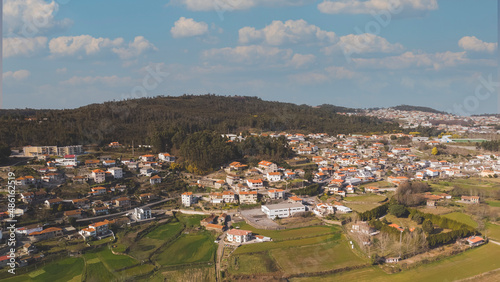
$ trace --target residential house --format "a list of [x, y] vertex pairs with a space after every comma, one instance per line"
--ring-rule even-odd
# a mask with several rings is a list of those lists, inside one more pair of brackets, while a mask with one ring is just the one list
[[58, 205], [62, 203], [63, 201], [63, 200], [59, 198], [55, 198], [53, 199], [49, 199], [44, 202], [46, 207], [48, 208], [52, 208], [54, 205]]
[[109, 214], [109, 208], [105, 206], [100, 206], [102, 207], [94, 207], [93, 210], [94, 215], [98, 216], [101, 215], [105, 215]]
[[264, 160], [258, 163], [258, 168], [262, 173], [273, 172], [277, 171], [278, 170], [278, 166], [275, 164], [271, 162], [265, 161]]
[[175, 157], [170, 155], [169, 153], [159, 153], [158, 156], [159, 159], [166, 162], [175, 162]]
[[112, 176], [116, 179], [120, 179], [123, 178], [123, 169], [119, 167], [112, 167], [108, 169], [108, 172], [110, 172]]
[[181, 195], [182, 205], [186, 206], [184, 207], [189, 207], [194, 203], [193, 200], [193, 193], [191, 192], [186, 192]]
[[162, 180], [160, 176], [156, 175], [150, 178], [150, 183], [151, 185], [160, 184]]
[[93, 179], [95, 183], [101, 183], [105, 182], [105, 171], [104, 171], [100, 169], [95, 169], [97, 170], [93, 170], [91, 176]]
[[482, 237], [478, 236], [472, 236], [467, 238], [467, 241], [470, 246], [473, 247], [483, 244], [485, 241]]
[[240, 204], [256, 204], [258, 199], [258, 195], [257, 191], [240, 191], [239, 194], [239, 200]]
[[152, 167], [150, 166], [145, 166], [140, 169], [140, 175], [146, 176], [150, 176], [152, 175], [154, 171]]
[[131, 204], [131, 200], [127, 197], [121, 197], [115, 200], [115, 205], [119, 207], [129, 207]]
[[332, 204], [328, 203], [319, 203], [315, 205], [312, 212], [321, 217], [322, 217], [326, 215], [333, 214], [335, 213], [335, 208]]
[[228, 231], [226, 236], [226, 240], [230, 242], [240, 243], [244, 243], [247, 242], [251, 240], [252, 232], [247, 230], [233, 229], [232, 229]]
[[137, 221], [145, 220], [153, 218], [152, 217], [151, 209], [148, 207], [144, 207], [142, 208], [135, 208], [133, 213], [131, 217]]
[[271, 189], [273, 190], [268, 190], [268, 195], [270, 199], [283, 199], [285, 195], [285, 191], [281, 189]]
[[83, 217], [83, 212], [85, 212], [81, 209], [78, 209], [76, 210], [65, 211], [64, 213], [64, 216], [68, 218], [76, 218], [78, 219]]
[[252, 189], [255, 189], [264, 188], [262, 179], [247, 179], [247, 186]]
[[461, 196], [461, 200], [466, 203], [472, 203], [476, 204], [480, 202], [480, 197], [478, 196]]
[[237, 175], [233, 174], [227, 174], [226, 177], [226, 181], [229, 185], [233, 185], [237, 183], [239, 183], [240, 179], [241, 178]]
[[266, 176], [268, 181], [271, 182], [276, 182], [281, 181], [282, 176], [281, 173], [282, 172], [267, 172], [267, 176]]
[[155, 156], [150, 154], [146, 155], [144, 155], [140, 156], [141, 161], [146, 162], [151, 162], [155, 160]]
[[31, 241], [34, 242], [38, 241], [51, 239], [63, 235], [63, 232], [61, 228], [53, 227], [51, 227], [44, 230], [30, 233], [28, 236]]

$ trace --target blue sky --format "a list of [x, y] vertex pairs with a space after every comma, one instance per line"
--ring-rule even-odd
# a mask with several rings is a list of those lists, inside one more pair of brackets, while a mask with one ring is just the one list
[[271, 100], [313, 105], [326, 104], [361, 108], [393, 106], [403, 104], [426, 106], [461, 114], [498, 113], [497, 94], [491, 94], [482, 86], [491, 74], [495, 80], [497, 72], [497, 1], [491, 0], [207, 0], [150, 0], [146, 1], [4, 0], [3, 24], [3, 108], [73, 108], [92, 103], [148, 96], [194, 94], [249, 95]]

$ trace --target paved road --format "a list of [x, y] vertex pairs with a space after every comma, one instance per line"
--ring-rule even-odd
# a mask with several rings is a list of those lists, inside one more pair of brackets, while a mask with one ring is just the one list
[[[127, 213], [131, 213], [135, 210], [134, 209], [130, 209], [132, 210], [129, 210], [117, 213], [106, 215], [99, 216], [87, 218], [78, 219], [75, 221], [79, 222], [92, 221], [104, 219], [112, 217], [115, 217], [127, 214]], [[141, 208], [153, 206], [176, 198], [167, 198], [159, 201], [147, 204], [140, 207]]]
[[217, 252], [216, 267], [216, 271], [217, 281], [220, 281], [221, 279], [220, 275], [221, 265], [222, 258], [224, 249], [224, 241], [227, 231], [218, 237], [220, 238], [219, 240]]

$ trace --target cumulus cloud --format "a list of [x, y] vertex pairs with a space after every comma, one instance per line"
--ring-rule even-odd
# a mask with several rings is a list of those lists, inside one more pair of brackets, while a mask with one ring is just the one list
[[316, 58], [316, 56], [309, 54], [304, 55], [302, 54], [294, 54], [288, 64], [296, 68], [300, 68], [304, 66], [308, 65], [315, 62]]
[[339, 42], [333, 45], [326, 47], [321, 50], [328, 55], [332, 54], [336, 50], [340, 50], [346, 54], [365, 53], [389, 53], [400, 52], [404, 50], [404, 48], [401, 44], [397, 43], [392, 44], [386, 39], [382, 37], [372, 34], [367, 33], [358, 35], [352, 34], [340, 37]]
[[10, 71], [3, 73], [2, 78], [3, 76], [3, 79], [7, 81], [7, 82], [11, 80], [20, 81], [24, 80], [30, 76], [31, 75], [30, 71], [26, 70], [19, 70], [17, 71]]
[[140, 55], [144, 53], [152, 50], [156, 51], [158, 50], [155, 46], [142, 36], [137, 36], [134, 40], [128, 44], [128, 47], [113, 48], [112, 51], [118, 55], [121, 59], [129, 59], [140, 56]]
[[268, 62], [272, 61], [276, 62], [280, 62], [287, 61], [292, 58], [293, 51], [290, 49], [281, 49], [276, 47], [257, 45], [251, 45], [247, 46], [238, 46], [233, 48], [229, 47], [222, 48], [218, 49], [213, 49], [207, 50], [202, 53], [202, 58], [206, 59], [219, 60], [223, 60], [235, 63], [243, 63], [252, 64], [263, 61]]
[[83, 77], [79, 76], [75, 76], [67, 80], [59, 82], [62, 85], [71, 86], [84, 85], [101, 84], [109, 86], [123, 86], [124, 84], [128, 84], [133, 80], [129, 77], [119, 77], [115, 75], [111, 76], [89, 76]]
[[333, 43], [336, 39], [335, 33], [330, 31], [325, 31], [314, 25], [308, 24], [305, 20], [302, 19], [298, 20], [289, 20], [285, 22], [277, 20], [262, 29], [258, 30], [253, 27], [244, 27], [239, 30], [239, 43], [246, 44], [256, 41], [263, 41], [271, 45], [281, 45], [286, 43], [321, 42]]
[[289, 77], [292, 81], [297, 82], [301, 84], [313, 84], [324, 83], [330, 81], [346, 79], [351, 79], [355, 77], [356, 73], [343, 67], [335, 66], [331, 66], [323, 69], [321, 72], [317, 71], [310, 72], [290, 75]]
[[3, 5], [3, 29], [6, 34], [17, 34], [22, 35], [25, 37], [32, 36], [35, 34], [43, 34], [55, 29], [65, 28], [71, 25], [72, 21], [69, 19], [55, 20], [54, 16], [58, 12], [59, 6], [55, 1], [47, 2], [43, 0], [4, 0]]
[[35, 54], [46, 48], [48, 39], [44, 37], [24, 38], [18, 37], [3, 38], [3, 57], [6, 58], [17, 56], [30, 56]]
[[330, 14], [365, 14], [376, 13], [384, 11], [403, 11], [407, 13], [412, 12], [416, 12], [418, 13], [430, 11], [438, 9], [438, 5], [437, 0], [361, 0], [326, 0], [319, 4], [318, 5], [318, 10], [323, 13]]
[[307, 3], [311, 3], [315, 0], [209, 0], [211, 1], [203, 0], [173, 0], [169, 3], [176, 5], [180, 5], [185, 6], [188, 10], [193, 11], [225, 11], [245, 10], [259, 6], [296, 6], [303, 5]]
[[[208, 25], [204, 22], [197, 22], [190, 18], [181, 17], [180, 19], [175, 22], [174, 27], [171, 28], [171, 33], [174, 38], [189, 37], [202, 35], [208, 32]], [[206, 2], [211, 2], [210, 0]]]
[[499, 43], [488, 43], [481, 40], [474, 36], [465, 36], [459, 40], [458, 45], [463, 49], [467, 51], [483, 52], [487, 52], [492, 53], [496, 51], [498, 44]]
[[142, 36], [138, 36], [131, 42], [124, 46], [124, 38], [118, 38], [113, 39], [105, 38], [95, 38], [89, 35], [82, 35], [78, 36], [64, 36], [51, 39], [49, 43], [49, 48], [50, 52], [54, 57], [73, 56], [81, 57], [84, 55], [90, 56], [91, 55], [95, 55], [104, 51], [115, 53], [122, 59], [130, 59], [151, 50], [157, 50], [157, 48]]
[[403, 69], [415, 67], [426, 68], [432, 68], [436, 70], [446, 67], [453, 67], [462, 64], [469, 63], [470, 61], [466, 56], [466, 52], [452, 52], [449, 51], [445, 52], [432, 54], [426, 53], [420, 53], [406, 52], [400, 55], [381, 58], [372, 58], [368, 59], [362, 58], [357, 58], [353, 59], [357, 66], [365, 68], [386, 69]]

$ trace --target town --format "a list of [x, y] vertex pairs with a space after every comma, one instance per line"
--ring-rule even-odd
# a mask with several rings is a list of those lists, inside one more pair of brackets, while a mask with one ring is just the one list
[[[367, 270], [378, 276], [415, 270], [427, 263], [464, 253], [493, 260], [499, 251], [500, 239], [500, 154], [479, 150], [478, 142], [488, 142], [489, 135], [499, 133], [491, 124], [498, 123], [497, 117], [472, 117], [464, 119], [442, 114], [387, 109], [364, 113], [400, 121], [403, 128], [417, 129], [427, 127], [441, 131], [437, 136], [425, 136], [420, 132], [368, 134], [341, 134], [281, 132], [255, 132], [219, 135], [228, 143], [239, 143], [250, 137], [285, 140], [293, 155], [280, 163], [261, 159], [233, 159], [218, 169], [201, 175], [188, 168], [172, 152], [154, 152], [151, 145], [122, 145], [119, 139], [101, 147], [81, 145], [51, 146], [27, 146], [12, 149], [11, 160], [18, 163], [2, 167], [1, 186], [7, 199], [9, 173], [13, 173], [18, 196], [14, 210], [4, 206], [1, 214], [4, 224], [0, 263], [5, 271], [12, 260], [8, 254], [6, 223], [12, 218], [17, 218], [15, 260], [17, 273], [31, 273], [45, 264], [64, 265], [66, 256], [79, 269], [86, 265], [88, 277], [98, 274], [110, 280], [120, 277], [161, 279], [165, 275], [175, 275], [179, 281], [190, 275], [199, 275], [199, 280], [250, 279], [257, 277], [273, 280], [330, 275]], [[473, 121], [470, 127], [444, 121]]]

